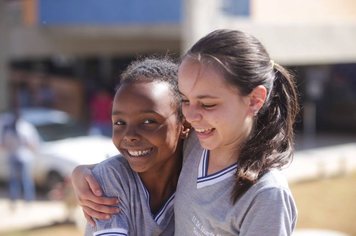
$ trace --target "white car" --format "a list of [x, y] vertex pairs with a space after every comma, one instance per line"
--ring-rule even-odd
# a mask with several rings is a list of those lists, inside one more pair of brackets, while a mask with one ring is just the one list
[[[111, 156], [115, 155], [119, 153], [112, 142], [111, 138], [99, 135], [88, 135], [88, 132], [77, 123], [65, 112], [57, 110], [42, 108], [28, 108], [20, 110], [20, 118], [34, 125], [40, 138], [40, 145], [36, 151], [32, 167], [33, 177], [37, 186], [42, 187], [51, 188], [57, 183], [65, 178], [70, 176], [72, 171], [77, 165], [84, 164], [91, 164], [100, 162]], [[0, 181], [7, 181], [9, 175], [9, 171], [7, 161], [7, 156], [2, 148], [0, 148]], [[9, 114], [0, 114], [0, 136], [4, 121]]]

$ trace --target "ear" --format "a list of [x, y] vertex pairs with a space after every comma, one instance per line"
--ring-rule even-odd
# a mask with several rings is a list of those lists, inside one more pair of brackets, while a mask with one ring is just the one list
[[256, 116], [259, 110], [261, 109], [265, 102], [267, 95], [267, 90], [264, 86], [260, 85], [255, 88], [252, 91], [249, 96], [250, 100], [249, 109], [249, 114], [253, 116]]
[[190, 122], [189, 124], [184, 118], [184, 121], [182, 123], [182, 129], [180, 137], [182, 139], [186, 139], [188, 136], [190, 132], [191, 128]]

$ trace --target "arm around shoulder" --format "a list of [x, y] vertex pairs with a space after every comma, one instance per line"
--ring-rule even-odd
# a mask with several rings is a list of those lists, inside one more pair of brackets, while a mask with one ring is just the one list
[[96, 165], [93, 165], [82, 165], [78, 166], [73, 170], [71, 179], [73, 187], [78, 203], [82, 207], [85, 217], [89, 223], [94, 224], [93, 218], [102, 219], [107, 219], [113, 214], [118, 213], [118, 208], [112, 206], [116, 206], [118, 202], [117, 198], [113, 198], [103, 197], [101, 188], [98, 182], [93, 175], [92, 170]]

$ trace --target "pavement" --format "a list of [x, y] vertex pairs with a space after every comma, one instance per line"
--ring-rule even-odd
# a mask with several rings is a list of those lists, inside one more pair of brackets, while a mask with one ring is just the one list
[[335, 146], [313, 148], [309, 149], [296, 151], [292, 164], [288, 167], [283, 170], [284, 173], [290, 183], [312, 180], [333, 177], [333, 176], [344, 175], [348, 174], [356, 170], [356, 142], [352, 143], [333, 145]]
[[[312, 180], [347, 174], [356, 170], [356, 140], [355, 136], [339, 138], [326, 136], [315, 139], [300, 139], [304, 141], [297, 141], [296, 152], [292, 164], [283, 170], [284, 173], [290, 183]], [[0, 235], [5, 232], [28, 229], [46, 226], [68, 221], [75, 222], [78, 227], [82, 230], [84, 219], [81, 212], [78, 208], [69, 208], [63, 201], [51, 201], [44, 198], [31, 203], [19, 202], [15, 205], [11, 205], [8, 199], [0, 191]], [[329, 231], [325, 231], [318, 229], [300, 229], [292, 236], [349, 236], [339, 232]]]
[[0, 201], [0, 215], [1, 219], [0, 224], [0, 234], [7, 231], [27, 229], [41, 227], [45, 225], [51, 225], [60, 222], [65, 222], [67, 219], [67, 213], [65, 205], [61, 202], [57, 201], [51, 201], [39, 200], [34, 202], [28, 203], [21, 201], [17, 202], [13, 204], [9, 200], [2, 198]]

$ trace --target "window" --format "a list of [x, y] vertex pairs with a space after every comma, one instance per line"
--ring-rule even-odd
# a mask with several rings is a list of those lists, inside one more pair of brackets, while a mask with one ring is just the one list
[[225, 14], [234, 16], [243, 17], [248, 17], [250, 14], [250, 1], [248, 0], [223, 0], [222, 3], [222, 10]]

